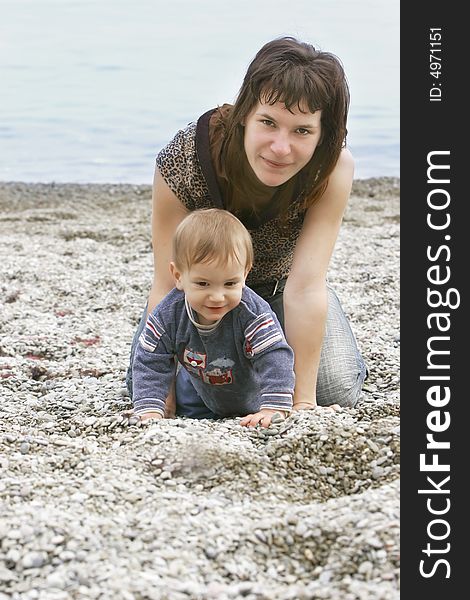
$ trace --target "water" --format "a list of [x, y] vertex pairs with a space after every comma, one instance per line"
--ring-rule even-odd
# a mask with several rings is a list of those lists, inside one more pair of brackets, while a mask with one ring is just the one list
[[217, 104], [233, 102], [249, 61], [265, 42], [280, 35], [292, 35], [338, 55], [343, 60], [351, 91], [348, 144], [356, 158], [356, 177], [399, 176], [399, 0], [292, 0], [283, 4], [272, 0], [239, 0], [232, 2], [205, 0], [0, 0], [0, 180], [35, 182], [107, 182], [152, 183], [155, 153], [183, 126]]

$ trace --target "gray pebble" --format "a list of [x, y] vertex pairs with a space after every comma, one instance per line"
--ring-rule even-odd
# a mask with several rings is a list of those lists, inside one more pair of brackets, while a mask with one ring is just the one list
[[24, 568], [28, 569], [33, 568], [37, 568], [41, 567], [46, 563], [47, 559], [47, 553], [43, 552], [31, 551], [26, 554], [22, 559], [22, 564]]
[[31, 447], [30, 443], [26, 442], [22, 442], [20, 446], [20, 452], [23, 454], [28, 454], [31, 448]]

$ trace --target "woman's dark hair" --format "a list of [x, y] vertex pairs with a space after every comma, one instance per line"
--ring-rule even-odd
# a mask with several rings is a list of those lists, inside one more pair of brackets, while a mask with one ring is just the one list
[[247, 169], [251, 172], [243, 147], [244, 121], [259, 101], [274, 104], [280, 100], [289, 109], [308, 110], [312, 113], [322, 109], [322, 138], [309, 163], [295, 176], [279, 187], [281, 214], [285, 214], [295, 193], [302, 190], [304, 194], [304, 206], [311, 206], [324, 192], [330, 175], [346, 142], [349, 101], [349, 89], [341, 62], [335, 55], [315, 49], [312, 45], [299, 41], [292, 37], [282, 37], [269, 42], [261, 48], [249, 66], [235, 104], [225, 123], [226, 135], [220, 158], [220, 166], [228, 184], [228, 202], [231, 209], [240, 209], [240, 199], [254, 198], [252, 186], [253, 178], [247, 176]]

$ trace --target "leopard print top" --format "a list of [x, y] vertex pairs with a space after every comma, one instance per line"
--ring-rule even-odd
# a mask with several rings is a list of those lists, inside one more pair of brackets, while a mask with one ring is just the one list
[[[254, 265], [247, 278], [247, 286], [255, 286], [288, 277], [292, 264], [294, 251], [304, 220], [306, 209], [302, 207], [299, 196], [290, 206], [286, 223], [281, 226], [280, 219], [275, 218], [255, 228], [248, 228], [253, 239], [254, 255]], [[208, 187], [201, 168], [196, 151], [196, 122], [191, 122], [186, 128], [179, 130], [173, 139], [157, 155], [156, 164], [165, 182], [186, 208], [192, 210], [217, 207], [210, 196]]]

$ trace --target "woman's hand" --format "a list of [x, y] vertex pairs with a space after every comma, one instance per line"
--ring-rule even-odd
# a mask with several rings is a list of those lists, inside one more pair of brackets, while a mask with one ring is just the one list
[[275, 414], [280, 416], [274, 420], [274, 422], [285, 419], [287, 415], [286, 411], [270, 409], [263, 409], [256, 413], [247, 415], [240, 420], [240, 425], [250, 427], [254, 427], [259, 424], [264, 428], [268, 428], [272, 422]]

